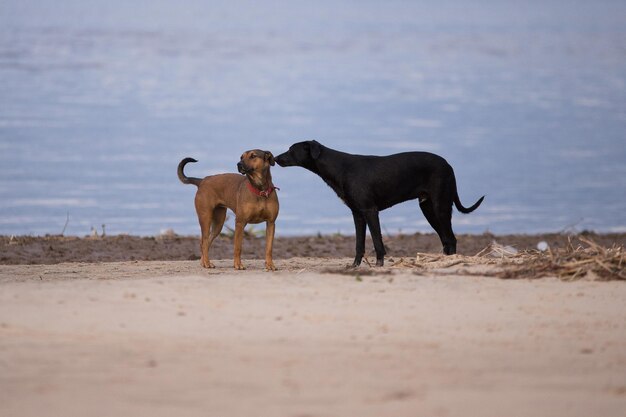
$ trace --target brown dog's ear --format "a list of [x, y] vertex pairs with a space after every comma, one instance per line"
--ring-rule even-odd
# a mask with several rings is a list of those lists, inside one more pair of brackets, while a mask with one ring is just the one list
[[264, 151], [264, 159], [269, 161], [270, 166], [274, 166], [275, 164], [275, 159], [273, 155], [270, 151]]
[[321, 151], [321, 144], [314, 140], [309, 142], [310, 152], [312, 158], [314, 159], [318, 159], [320, 155]]

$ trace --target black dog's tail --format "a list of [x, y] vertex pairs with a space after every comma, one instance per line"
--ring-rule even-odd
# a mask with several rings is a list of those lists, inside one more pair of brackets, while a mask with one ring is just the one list
[[459, 195], [455, 195], [454, 203], [456, 207], [459, 212], [467, 214], [472, 212], [479, 207], [483, 200], [484, 200], [485, 196], [482, 196], [475, 204], [468, 208], [466, 208], [462, 205], [458, 196]]
[[468, 208], [464, 207], [461, 202], [459, 198], [456, 184], [456, 180], [454, 178], [453, 182], [454, 190], [454, 204], [459, 212], [466, 214], [473, 212], [474, 210], [478, 208], [483, 201], [485, 197], [486, 196], [483, 196], [475, 203], [470, 207]]
[[184, 168], [186, 164], [190, 162], [194, 163], [198, 161], [190, 157], [185, 158], [179, 163], [177, 171], [178, 177], [181, 182], [185, 184], [193, 184], [199, 186], [202, 180], [199, 178], [191, 177], [187, 177], [184, 173]]

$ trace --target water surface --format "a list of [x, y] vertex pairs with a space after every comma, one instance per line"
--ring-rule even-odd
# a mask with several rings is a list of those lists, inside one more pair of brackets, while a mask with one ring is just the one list
[[[5, 1], [0, 4], [0, 234], [32, 234], [61, 233], [69, 216], [65, 234], [83, 235], [105, 223], [107, 233], [155, 234], [169, 228], [183, 234], [199, 234], [193, 203], [195, 187], [180, 184], [175, 173], [179, 160], [189, 155], [200, 161], [188, 167], [188, 175], [200, 176], [233, 171], [242, 151], [257, 147], [281, 154], [293, 142], [312, 139], [345, 152], [381, 155], [411, 150], [432, 151], [445, 157], [455, 169], [461, 200], [467, 206], [486, 193], [484, 205], [470, 215], [455, 214], [452, 225], [458, 233], [524, 233], [565, 230], [626, 231], [626, 3], [617, 1], [574, 2], [561, 0], [523, 2], [468, 1], [373, 1], [271, 2], [189, 1], [182, 5], [164, 1]], [[320, 179], [303, 169], [273, 167], [281, 203], [277, 234], [354, 233], [349, 211]], [[387, 233], [431, 231], [414, 200], [383, 211], [382, 222]]]

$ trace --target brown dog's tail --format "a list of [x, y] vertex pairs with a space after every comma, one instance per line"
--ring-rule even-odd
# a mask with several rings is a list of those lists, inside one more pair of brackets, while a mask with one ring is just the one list
[[179, 163], [177, 171], [178, 177], [181, 182], [185, 184], [193, 184], [199, 186], [202, 180], [199, 178], [191, 177], [187, 177], [184, 173], [184, 168], [186, 164], [190, 162], [194, 163], [198, 161], [190, 157], [185, 158]]
[[454, 191], [454, 204], [458, 211], [462, 213], [467, 214], [472, 212], [480, 206], [480, 205], [483, 201], [485, 197], [486, 196], [482, 196], [476, 203], [474, 203], [471, 207], [467, 208], [463, 206], [458, 195], [458, 193], [456, 184], [456, 180], [455, 177], [453, 181]]

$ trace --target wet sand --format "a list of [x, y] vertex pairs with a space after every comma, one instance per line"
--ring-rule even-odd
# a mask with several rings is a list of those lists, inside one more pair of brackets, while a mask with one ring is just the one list
[[[70, 237], [56, 236], [36, 237], [22, 236], [18, 237], [0, 236], [0, 264], [51, 264], [63, 262], [106, 262], [140, 260], [196, 260], [200, 258], [199, 236], [180, 236], [173, 234], [153, 237], [142, 237], [123, 235], [99, 237]], [[295, 257], [354, 257], [355, 236], [331, 235], [298, 237], [276, 237], [274, 244], [274, 258], [279, 259], [289, 259]], [[544, 241], [553, 249], [566, 247], [570, 235], [557, 233], [526, 235], [495, 235], [487, 233], [478, 235], [457, 235], [458, 240], [457, 249], [460, 255], [475, 255], [494, 241], [502, 245], [513, 247], [519, 251], [536, 249], [538, 243]], [[442, 253], [442, 247], [437, 235], [416, 233], [408, 235], [384, 235], [383, 239], [387, 252], [387, 259], [402, 257], [414, 257], [416, 253]], [[233, 238], [225, 235], [216, 239], [211, 248], [211, 259], [228, 259], [233, 257]], [[246, 236], [243, 246], [243, 258], [258, 259], [264, 256], [265, 241], [263, 237]], [[581, 235], [607, 247], [614, 245], [626, 246], [626, 233], [606, 234], [585, 233]], [[366, 239], [366, 255], [376, 258], [369, 235]]]

